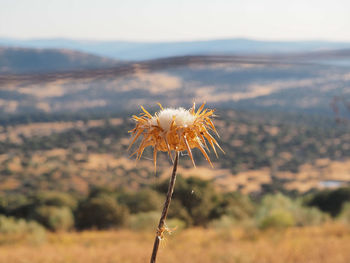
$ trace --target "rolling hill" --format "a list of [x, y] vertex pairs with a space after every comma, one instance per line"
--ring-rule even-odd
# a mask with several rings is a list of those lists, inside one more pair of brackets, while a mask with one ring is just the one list
[[58, 72], [74, 70], [88, 69], [92, 69], [110, 67], [119, 63], [116, 60], [104, 58], [89, 54], [65, 49], [46, 49], [24, 48], [0, 47], [0, 74], [9, 73], [21, 74], [22, 73], [33, 73]]
[[239, 39], [241, 38], [199, 41], [177, 42], [141, 42], [119, 41], [103, 41], [83, 40], [61, 39], [31, 39], [27, 40], [0, 38], [0, 46], [20, 47], [31, 48], [62, 48], [75, 50], [115, 59], [126, 60], [143, 60], [174, 56], [197, 55], [212, 55], [225, 54], [234, 55], [261, 54], [286, 53], [309, 52], [324, 50], [345, 49], [350, 48], [350, 43], [344, 42], [310, 41], [261, 41], [249, 39]]
[[291, 111], [303, 113], [333, 114], [330, 104], [333, 97], [340, 96], [344, 98], [348, 97], [348, 88], [350, 84], [350, 55], [348, 50], [316, 52], [293, 54], [242, 56], [188, 56], [167, 58], [137, 62], [129, 62], [106, 68], [17, 75], [9, 74], [0, 75], [0, 112], [7, 113], [25, 113], [44, 112], [51, 113], [58, 112], [101, 111], [110, 112], [130, 110], [135, 110], [141, 104], [147, 107], [154, 107], [158, 101], [168, 106], [183, 105], [190, 105], [194, 100], [198, 102], [206, 101], [210, 105], [214, 107], [236, 109], [265, 109], [277, 111]]

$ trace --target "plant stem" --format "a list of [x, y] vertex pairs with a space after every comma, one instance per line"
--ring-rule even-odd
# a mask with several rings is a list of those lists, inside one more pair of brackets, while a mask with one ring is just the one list
[[161, 235], [164, 228], [165, 220], [167, 216], [171, 200], [175, 185], [176, 178], [176, 174], [179, 156], [179, 152], [177, 150], [176, 152], [176, 156], [174, 161], [172, 175], [170, 180], [167, 194], [163, 209], [158, 226], [157, 233], [154, 243], [153, 250], [151, 258], [150, 263], [155, 263], [160, 242], [161, 238]]

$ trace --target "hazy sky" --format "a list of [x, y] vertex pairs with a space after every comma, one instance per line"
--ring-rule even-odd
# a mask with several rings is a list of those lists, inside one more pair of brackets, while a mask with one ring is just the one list
[[221, 0], [76, 0], [0, 0], [0, 37], [33, 38], [46, 38], [59, 37], [79, 39], [120, 40], [159, 41], [192, 40], [239, 37], [245, 37], [265, 40], [269, 39], [278, 40], [308, 40], [313, 39], [341, 41], [350, 41], [350, 0]]

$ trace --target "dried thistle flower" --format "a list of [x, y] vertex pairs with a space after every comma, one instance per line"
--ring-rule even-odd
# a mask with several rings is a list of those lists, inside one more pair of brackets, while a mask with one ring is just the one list
[[215, 145], [222, 151], [223, 151], [217, 142], [209, 132], [211, 129], [218, 137], [218, 134], [211, 119], [214, 115], [214, 110], [204, 109], [204, 103], [196, 112], [194, 103], [191, 109], [187, 110], [183, 108], [163, 108], [161, 104], [158, 103], [161, 110], [153, 116], [141, 106], [143, 112], [138, 116], [132, 116], [136, 123], [136, 127], [130, 131], [133, 135], [133, 139], [129, 147], [130, 148], [140, 136], [142, 136], [142, 140], [137, 151], [132, 154], [137, 154], [137, 159], [140, 159], [145, 148], [152, 145], [154, 150], [153, 153], [154, 165], [156, 169], [157, 153], [159, 151], [167, 152], [173, 161], [173, 158], [171, 152], [172, 150], [176, 152], [187, 151], [195, 167], [195, 164], [191, 149], [198, 148], [212, 167], [210, 159], [205, 149], [209, 150], [207, 143], [208, 142], [217, 156]]
[[[209, 151], [208, 142], [217, 156], [215, 145], [223, 151], [217, 142], [209, 132], [211, 130], [218, 135], [214, 125], [210, 118], [214, 116], [214, 110], [204, 109], [204, 103], [196, 112], [194, 103], [192, 108], [188, 110], [181, 108], [174, 109], [170, 108], [165, 109], [159, 104], [161, 110], [153, 116], [141, 106], [143, 112], [138, 116], [132, 116], [136, 123], [136, 127], [130, 131], [134, 137], [129, 147], [130, 148], [141, 135], [142, 137], [141, 143], [138, 149], [132, 154], [137, 154], [137, 159], [140, 159], [146, 147], [153, 146], [154, 164], [156, 170], [157, 151], [167, 152], [173, 161], [173, 169], [169, 184], [168, 190], [156, 234], [150, 262], [155, 263], [158, 251], [160, 241], [164, 239], [164, 232], [170, 232], [165, 223], [174, 189], [179, 156], [180, 151], [186, 151], [188, 152], [194, 166], [195, 165], [191, 149], [198, 148], [212, 167], [212, 164], [207, 154], [205, 148]], [[176, 152], [174, 161], [170, 151]]]

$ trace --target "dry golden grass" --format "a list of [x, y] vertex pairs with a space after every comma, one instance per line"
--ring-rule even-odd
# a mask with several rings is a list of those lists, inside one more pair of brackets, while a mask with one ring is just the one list
[[[180, 231], [169, 237], [161, 246], [158, 262], [169, 263], [181, 262], [206, 263], [242, 262], [247, 263], [255, 262], [264, 263], [290, 263], [294, 262], [303, 263], [341, 263], [350, 262], [350, 228], [343, 225], [332, 224], [321, 227], [293, 228], [283, 231], [273, 230], [266, 232], [259, 232], [255, 230], [236, 229], [232, 230], [224, 229], [220, 230], [208, 229], [191, 229]], [[39, 245], [32, 245], [25, 243], [0, 246], [0, 263], [77, 263], [81, 262], [88, 263], [109, 263], [116, 262], [127, 263], [148, 262], [155, 233], [145, 232], [132, 232], [128, 230], [114, 231], [50, 234], [46, 243]]]

